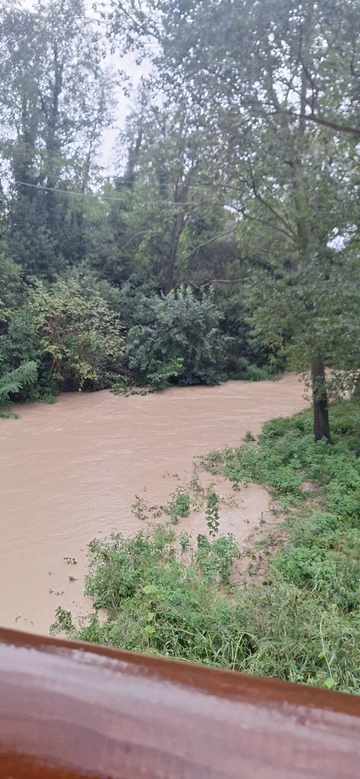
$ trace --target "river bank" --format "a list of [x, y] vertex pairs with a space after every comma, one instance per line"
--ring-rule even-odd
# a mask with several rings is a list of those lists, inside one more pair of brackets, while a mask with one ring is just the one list
[[[101, 538], [113, 532], [121, 532], [128, 536], [136, 532], [143, 524], [131, 510], [136, 494], [151, 506], [164, 502], [179, 483], [192, 477], [192, 459], [213, 449], [237, 445], [248, 430], [258, 434], [263, 423], [270, 418], [290, 415], [307, 406], [297, 376], [286, 375], [280, 381], [255, 383], [231, 382], [215, 387], [170, 388], [162, 392], [145, 396], [117, 397], [106, 391], [90, 394], [62, 395], [54, 405], [38, 404], [16, 407], [22, 418], [2, 420], [0, 443], [1, 544], [0, 553], [0, 624], [47, 635], [57, 605], [70, 609], [75, 616], [86, 613], [87, 603], [83, 596], [84, 576], [87, 564], [87, 545], [95, 537]], [[240, 542], [268, 509], [268, 495], [262, 487], [254, 486], [245, 491], [238, 508], [229, 506], [222, 511], [222, 532], [232, 532]], [[198, 529], [195, 524], [203, 519], [193, 514], [180, 522], [181, 530]]]
[[273, 499], [276, 513], [270, 522], [259, 525], [239, 548], [232, 535], [224, 535], [213, 507], [220, 504], [208, 499], [208, 527], [210, 531], [191, 539], [183, 534], [177, 537], [171, 524], [156, 526], [127, 538], [120, 535], [92, 543], [87, 592], [95, 600], [93, 613], [80, 630], [74, 625], [71, 612], [58, 609], [55, 629], [82, 640], [190, 661], [359, 695], [360, 687], [360, 531], [359, 522], [360, 486], [360, 403], [354, 398], [338, 402], [329, 408], [332, 442], [314, 440], [312, 410], [307, 410], [286, 419], [278, 418], [265, 423], [259, 437], [247, 435], [239, 445], [209, 452], [200, 462], [200, 467], [214, 479], [221, 475], [241, 494], [248, 482], [266, 486]]

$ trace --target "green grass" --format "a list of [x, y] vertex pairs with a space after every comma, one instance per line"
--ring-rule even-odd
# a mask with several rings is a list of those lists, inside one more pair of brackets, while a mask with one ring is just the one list
[[[180, 554], [173, 529], [164, 525], [126, 540], [120, 536], [91, 544], [91, 565], [86, 592], [95, 599], [95, 612], [88, 624], [78, 631], [69, 623], [69, 613], [58, 610], [56, 628], [65, 627], [74, 637], [134, 650], [163, 654], [187, 660], [356, 693], [360, 690], [360, 402], [346, 401], [331, 408], [333, 444], [313, 443], [311, 414], [307, 412], [267, 423], [256, 442], [248, 438], [238, 448], [209, 453], [202, 464], [213, 472], [221, 472], [238, 488], [250, 481], [265, 485], [283, 507], [288, 543], [271, 558], [265, 576], [233, 584], [229, 575], [238, 550], [232, 536], [211, 538], [200, 536], [196, 548], [191, 549], [188, 538], [182, 537]], [[98, 608], [105, 609], [106, 621], [101, 623], [97, 615]]]

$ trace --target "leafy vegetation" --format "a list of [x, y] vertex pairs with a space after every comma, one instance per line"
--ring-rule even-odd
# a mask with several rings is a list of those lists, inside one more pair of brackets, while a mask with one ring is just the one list
[[[261, 380], [287, 368], [308, 372], [315, 413], [267, 424], [257, 442], [249, 434], [240, 447], [209, 455], [203, 465], [223, 472], [238, 490], [250, 480], [266, 485], [287, 512], [288, 544], [272, 559], [264, 586], [245, 589], [231, 581], [231, 565], [236, 553], [233, 540], [219, 537], [218, 497], [211, 487], [202, 497], [210, 539], [201, 535], [194, 551], [180, 533], [181, 558], [172, 527], [141, 534], [131, 541], [118, 538], [92, 547], [93, 565], [88, 587], [107, 611], [109, 619], [101, 625], [96, 615], [82, 635], [113, 643], [314, 684], [357, 690], [359, 659], [359, 420], [356, 400], [334, 406], [329, 418], [329, 401], [359, 386], [358, 312], [360, 304], [359, 265], [359, 123], [360, 19], [356, 0], [317, 1], [189, 0], [147, 0], [145, 16], [141, 3], [125, 0], [104, 11], [88, 11], [82, 0], [37, 0], [29, 9], [11, 0], [0, 3], [1, 124], [0, 139], [1, 192], [0, 203], [0, 414], [9, 413], [9, 402], [50, 398], [62, 391], [96, 390], [107, 387], [130, 394], [139, 383], [152, 391], [173, 384], [214, 384], [228, 377]], [[126, 82], [108, 67], [109, 46], [119, 57], [131, 51], [154, 65], [151, 78], [142, 80], [118, 143], [117, 161], [108, 176], [102, 165], [103, 134], [115, 122], [116, 90]], [[163, 508], [175, 525], [193, 506], [190, 492], [179, 488]], [[138, 496], [132, 510], [142, 520], [149, 514]], [[70, 616], [59, 611], [58, 622], [71, 629]]]
[[[211, 174], [229, 215], [222, 228], [229, 231], [209, 244], [200, 240], [193, 256], [188, 226], [194, 222], [189, 212], [195, 200], [188, 195], [194, 182], [185, 177], [186, 166], [180, 167], [186, 198], [181, 190], [183, 220], [178, 227], [177, 261], [171, 264], [172, 279], [185, 271], [185, 278], [199, 285], [198, 252], [207, 254], [201, 268], [208, 267], [210, 249], [213, 284], [223, 297], [222, 284], [235, 279], [237, 314], [247, 309], [237, 333], [240, 338], [248, 324], [254, 345], [276, 361], [284, 357], [298, 370], [310, 370], [314, 404], [314, 431], [316, 439], [330, 439], [325, 365], [348, 373], [359, 369], [358, 349], [352, 349], [359, 301], [359, 288], [355, 266], [358, 262], [358, 219], [354, 211], [354, 191], [358, 186], [359, 154], [359, 78], [353, 62], [358, 62], [359, 19], [356, 0], [312, 3], [274, 0], [256, 3], [251, 0], [210, 0], [206, 3], [189, 0], [179, 12], [178, 0], [149, 1], [145, 19], [129, 0], [117, 7], [109, 22], [114, 41], [120, 42], [123, 51], [138, 50], [148, 57], [155, 37], [157, 80], [170, 104], [180, 104], [183, 116], [188, 106], [186, 133], [188, 156], [201, 146], [205, 162], [202, 178], [196, 165], [196, 199], [210, 203], [203, 186], [211, 185]], [[164, 148], [170, 149], [174, 135], [164, 131], [156, 136], [159, 164], [169, 199], [178, 166], [170, 172]], [[168, 128], [169, 109], [157, 113], [158, 128]], [[231, 235], [240, 253], [234, 264], [231, 254]], [[134, 118], [144, 128], [142, 104]], [[203, 209], [201, 224], [210, 228]]]
[[[252, 0], [189, 0], [179, 9], [178, 0], [149, 0], [145, 11], [130, 0], [90, 12], [82, 0], [38, 0], [27, 9], [12, 0], [0, 4], [1, 111], [0, 158], [3, 184], [0, 201], [0, 373], [16, 370], [23, 363], [34, 360], [39, 368], [34, 386], [26, 385], [16, 399], [48, 398], [60, 391], [109, 387], [131, 391], [137, 383], [156, 390], [172, 384], [213, 384], [227, 377], [260, 380], [287, 368], [309, 372], [314, 402], [314, 437], [332, 439], [328, 421], [329, 367], [336, 391], [356, 386], [360, 362], [356, 336], [360, 294], [358, 281], [359, 95], [359, 18], [355, 0], [311, 3], [273, 0], [254, 4]], [[115, 125], [118, 87], [129, 88], [124, 75], [115, 74], [108, 65], [109, 47], [120, 57], [130, 51], [154, 66], [150, 78], [142, 81], [118, 141], [116, 159], [110, 173], [102, 167], [104, 132]]]
[[[176, 535], [171, 525], [159, 525], [130, 539], [117, 535], [106, 541], [94, 541], [90, 546], [90, 570], [85, 592], [94, 599], [95, 613], [81, 629], [74, 628], [70, 613], [59, 608], [53, 630], [67, 629], [76, 638], [139, 651], [164, 654], [182, 659], [356, 693], [360, 691], [360, 404], [355, 400], [340, 403], [330, 409], [334, 443], [313, 442], [311, 412], [268, 422], [256, 441], [249, 434], [238, 448], [210, 453], [203, 461], [203, 467], [225, 474], [237, 489], [244, 488], [248, 480], [266, 485], [282, 506], [285, 518], [282, 528], [287, 537], [275, 553], [267, 551], [267, 539], [265, 535], [250, 549], [251, 563], [242, 580], [232, 574], [239, 550], [232, 536], [218, 536], [217, 495], [210, 490], [207, 495], [209, 536], [199, 535], [195, 549], [185, 534]], [[105, 621], [98, 616], [98, 609], [105, 610]]]
[[170, 500], [164, 508], [166, 513], [171, 517], [172, 524], [177, 524], [180, 518], [189, 516], [191, 508], [191, 499], [189, 493], [184, 489], [178, 488], [174, 494], [172, 495]]
[[35, 386], [27, 388], [20, 397], [33, 399], [57, 393], [62, 390], [98, 389], [111, 384], [120, 364], [123, 347], [123, 335], [118, 317], [98, 291], [87, 287], [80, 278], [60, 279], [48, 290], [42, 282], [36, 280], [25, 292], [21, 307], [9, 313], [5, 330], [0, 337], [0, 357], [3, 369], [29, 360], [37, 365], [37, 372], [33, 382]]
[[190, 289], [185, 287], [175, 292], [171, 292], [165, 297], [155, 297], [143, 300], [142, 306], [137, 309], [137, 324], [130, 329], [127, 337], [125, 351], [130, 369], [134, 371], [137, 380], [157, 389], [163, 389], [174, 377], [181, 384], [212, 384], [225, 377], [224, 372], [227, 339], [220, 329], [220, 312], [209, 295], [204, 294], [200, 297], [196, 298]]
[[9, 416], [10, 402], [10, 397], [17, 394], [25, 385], [33, 384], [36, 380], [37, 374], [37, 368], [35, 362], [30, 361], [19, 366], [19, 368], [3, 375], [0, 379], [0, 417]]
[[59, 280], [49, 293], [40, 281], [29, 293], [28, 304], [34, 331], [34, 340], [37, 345], [42, 372], [48, 371], [49, 379], [55, 378], [57, 388], [73, 390], [102, 387], [106, 380], [106, 372], [117, 367], [121, 354], [123, 341], [119, 319], [109, 308], [106, 302], [96, 290], [88, 289], [76, 277], [67, 281]]

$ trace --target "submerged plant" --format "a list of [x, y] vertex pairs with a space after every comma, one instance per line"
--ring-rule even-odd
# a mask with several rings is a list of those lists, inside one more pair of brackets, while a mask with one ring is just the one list
[[209, 487], [207, 494], [206, 520], [210, 535], [214, 537], [216, 536], [219, 530], [220, 521], [219, 516], [219, 498], [216, 492]]
[[163, 510], [171, 517], [171, 521], [175, 524], [177, 524], [180, 518], [184, 518], [189, 516], [191, 507], [191, 499], [189, 493], [180, 486], [172, 495], [170, 500]]

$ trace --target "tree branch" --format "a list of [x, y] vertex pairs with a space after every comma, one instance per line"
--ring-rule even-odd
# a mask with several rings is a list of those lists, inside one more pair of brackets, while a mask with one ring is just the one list
[[252, 216], [245, 212], [240, 210], [244, 218], [249, 220], [257, 222], [266, 226], [283, 234], [289, 238], [293, 241], [295, 240], [295, 235], [286, 231], [286, 230], [272, 223], [258, 217]]
[[293, 117], [299, 119], [303, 119], [307, 121], [311, 121], [322, 126], [332, 129], [336, 132], [346, 133], [349, 134], [354, 135], [354, 137], [360, 137], [360, 129], [349, 125], [339, 124], [330, 120], [318, 117], [314, 114], [301, 114], [297, 115], [291, 112], [289, 112]]
[[182, 282], [175, 287], [175, 290], [182, 286], [187, 285], [193, 286], [196, 289], [200, 290], [204, 287], [208, 287], [214, 284], [233, 284], [248, 280], [249, 277], [243, 277], [235, 279], [213, 279], [201, 283], [197, 283], [193, 281], [188, 280]]
[[[288, 236], [291, 240], [296, 241], [297, 239], [296, 235], [288, 224], [286, 220], [271, 204], [267, 202], [257, 190], [255, 181], [252, 172], [250, 172], [251, 180], [251, 184], [255, 197], [283, 226], [283, 228], [268, 223], [264, 221], [264, 223], [283, 233]], [[248, 214], [243, 213], [245, 218], [251, 218]], [[261, 221], [263, 220], [257, 219], [255, 221]]]
[[176, 267], [176, 271], [194, 254], [200, 249], [207, 245], [208, 245], [221, 238], [234, 232], [234, 228], [230, 228], [232, 229], [224, 232], [215, 236], [208, 240], [200, 244], [196, 247], [183, 258]]

